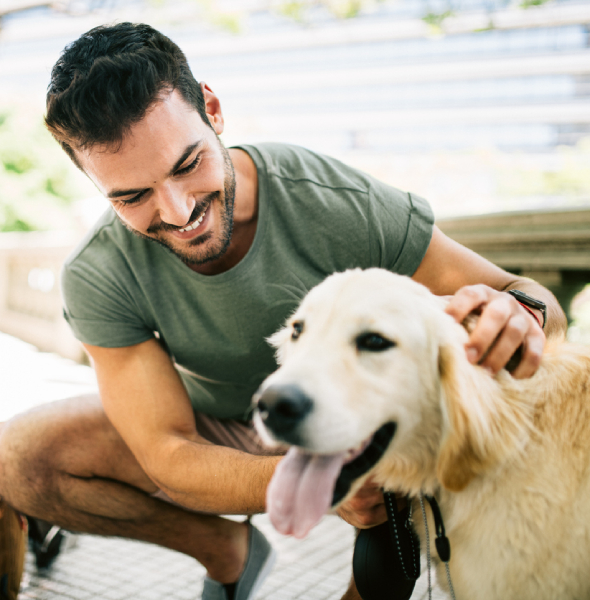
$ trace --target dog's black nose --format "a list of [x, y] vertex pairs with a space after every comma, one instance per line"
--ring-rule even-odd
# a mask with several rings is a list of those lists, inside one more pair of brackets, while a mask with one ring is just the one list
[[281, 439], [290, 443], [295, 443], [294, 437], [296, 428], [311, 411], [313, 404], [312, 400], [296, 385], [271, 385], [258, 397], [257, 408], [264, 423], [271, 432]]

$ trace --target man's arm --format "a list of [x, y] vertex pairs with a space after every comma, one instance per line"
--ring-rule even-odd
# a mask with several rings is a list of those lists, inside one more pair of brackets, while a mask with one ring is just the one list
[[[481, 316], [466, 348], [470, 361], [477, 364], [489, 349], [490, 350], [481, 364], [495, 373], [505, 366], [519, 346], [523, 345], [523, 358], [513, 375], [520, 378], [532, 376], [538, 367], [546, 337], [563, 335], [567, 326], [565, 315], [554, 296], [548, 290], [532, 280], [513, 275], [494, 265], [485, 259], [450, 239], [435, 226], [430, 245], [422, 262], [413, 277], [437, 295], [453, 295], [447, 310], [459, 323], [472, 311], [481, 309]], [[538, 321], [509, 294], [503, 293], [509, 289], [518, 289], [544, 302], [547, 306], [547, 322], [543, 332]]]
[[249, 514], [264, 512], [266, 487], [280, 458], [253, 456], [237, 450], [213, 445], [197, 434], [193, 412], [188, 395], [169, 357], [156, 340], [150, 340], [133, 346], [120, 348], [106, 348], [84, 345], [92, 358], [96, 370], [102, 402], [107, 415], [152, 481], [176, 501], [189, 508], [219, 514]]

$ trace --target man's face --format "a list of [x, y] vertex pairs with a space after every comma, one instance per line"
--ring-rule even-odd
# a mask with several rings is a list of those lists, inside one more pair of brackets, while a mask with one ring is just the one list
[[235, 177], [230, 157], [215, 133], [202, 119], [196, 110], [185, 102], [178, 92], [174, 91], [150, 108], [142, 120], [133, 126], [119, 147], [113, 148], [95, 146], [77, 154], [81, 166], [98, 188], [109, 200], [122, 223], [139, 236], [154, 240], [166, 246], [189, 265], [198, 265], [215, 260], [224, 254], [230, 244], [233, 222], [233, 208], [235, 193]]

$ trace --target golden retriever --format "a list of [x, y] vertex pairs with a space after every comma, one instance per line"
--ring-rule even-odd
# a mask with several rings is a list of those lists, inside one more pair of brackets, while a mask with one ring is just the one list
[[[590, 348], [555, 341], [548, 344], [539, 371], [529, 380], [517, 380], [504, 370], [494, 377], [484, 368], [469, 364], [464, 348], [468, 332], [444, 312], [445, 301], [410, 279], [377, 269], [349, 271], [331, 276], [308, 294], [297, 311], [270, 341], [276, 348], [280, 368], [265, 380], [257, 395], [256, 427], [268, 442], [293, 445], [269, 486], [268, 509], [273, 524], [283, 533], [303, 537], [330, 508], [332, 497], [349, 464], [359, 465], [365, 455], [367, 469], [347, 492], [351, 495], [370, 475], [384, 488], [415, 497], [422, 493], [437, 497], [451, 545], [450, 571], [457, 600], [582, 600], [590, 597]], [[417, 529], [424, 544], [424, 524], [414, 516]]]

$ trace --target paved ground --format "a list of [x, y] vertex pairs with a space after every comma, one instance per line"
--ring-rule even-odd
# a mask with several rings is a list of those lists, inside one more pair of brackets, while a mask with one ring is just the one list
[[[47, 600], [103, 598], [107, 600], [188, 600], [200, 598], [205, 570], [193, 560], [177, 553], [147, 544], [119, 539], [81, 535], [72, 537], [70, 547], [61, 554], [49, 573], [37, 573], [31, 555], [27, 555], [27, 565], [20, 598], [31, 600]], [[345, 590], [350, 576], [354, 533], [353, 529], [336, 517], [327, 516], [306, 540], [300, 541], [282, 536], [275, 532], [265, 515], [254, 516], [254, 524], [264, 532], [278, 552], [278, 561], [257, 596], [257, 600], [338, 600]], [[0, 407], [0, 422], [17, 413], [48, 401], [95, 390], [96, 384], [92, 370], [53, 355], [41, 353], [32, 347], [0, 333], [0, 361], [2, 365], [3, 395]], [[419, 581], [412, 598], [417, 600], [428, 599], [426, 572]], [[432, 596], [436, 600], [442, 600], [446, 597], [437, 588]]]

